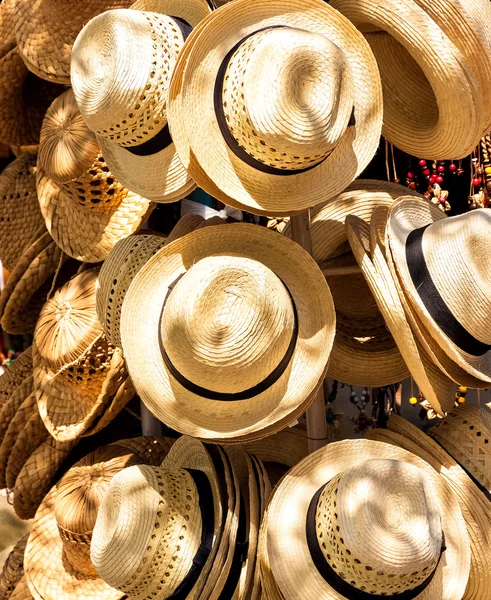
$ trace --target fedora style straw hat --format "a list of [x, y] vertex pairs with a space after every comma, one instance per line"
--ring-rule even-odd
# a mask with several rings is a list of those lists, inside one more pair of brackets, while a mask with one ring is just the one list
[[491, 313], [491, 293], [485, 259], [489, 250], [487, 231], [491, 222], [491, 214], [482, 208], [456, 217], [438, 218], [430, 203], [412, 198], [401, 198], [391, 207], [388, 218], [387, 231], [390, 250], [403, 291], [423, 325], [446, 354], [462, 369], [484, 382], [491, 382], [491, 337], [486, 326]]
[[105, 259], [116, 242], [137, 230], [156, 205], [125, 188], [116, 180], [106, 164], [93, 134], [84, 123], [77, 106], [72, 90], [68, 90], [52, 103], [43, 122], [39, 151], [37, 178], [39, 202], [49, 232], [58, 245], [69, 255], [79, 260], [89, 262], [99, 262]]
[[197, 440], [184, 437], [176, 442], [160, 467], [138, 466], [125, 469], [113, 478], [98, 514], [91, 542], [91, 561], [100, 577], [113, 587], [134, 598], [152, 597], [157, 600], [178, 593], [184, 598], [197, 598], [197, 591], [201, 590], [215, 559], [228, 512], [227, 506], [222, 504], [224, 491], [220, 489], [217, 469], [223, 469], [223, 463], [215, 463], [207, 447]]
[[[84, 271], [75, 277], [53, 295], [43, 308], [34, 333], [34, 382], [40, 414], [47, 429], [54, 438], [61, 441], [73, 440], [84, 434], [103, 414], [120, 388], [126, 381], [128, 377], [124, 360], [120, 351], [108, 342], [97, 319], [95, 307], [95, 292], [98, 270], [92, 269]], [[127, 395], [128, 401], [134, 391], [131, 385], [131, 394]]]
[[335, 313], [329, 289], [314, 260], [296, 243], [265, 228], [243, 223], [207, 227], [189, 234], [157, 252], [136, 275], [126, 294], [121, 313], [121, 339], [130, 374], [138, 394], [155, 416], [177, 431], [201, 438], [234, 442], [256, 439], [275, 432], [294, 420], [309, 405], [324, 377], [335, 329]]
[[25, 249], [33, 242], [36, 234], [39, 238], [39, 230], [44, 222], [39, 206], [36, 189], [36, 156], [25, 154], [16, 159], [5, 168], [0, 175], [0, 203], [1, 207], [0, 228], [0, 259], [4, 267], [9, 271], [13, 270]]
[[29, 587], [33, 596], [38, 600], [44, 600], [64, 598], [119, 598], [123, 595], [99, 578], [90, 560], [90, 543], [98, 512], [103, 499], [113, 477], [123, 469], [142, 462], [142, 457], [125, 447], [123, 439], [118, 444], [106, 446], [98, 449], [82, 459], [69, 469], [60, 481], [47, 495], [36, 514], [26, 549], [25, 560], [25, 571]]
[[[452, 408], [455, 403], [455, 383], [447, 377], [440, 370], [432, 361], [418, 340], [414, 336], [399, 298], [391, 283], [391, 276], [380, 247], [375, 244], [373, 256], [370, 256], [370, 227], [366, 222], [355, 216], [347, 216], [346, 221], [346, 230], [352, 250], [365, 278], [407, 365], [411, 374], [436, 413], [441, 415]], [[377, 232], [372, 230], [372, 237]]]
[[18, 541], [8, 556], [3, 566], [2, 572], [0, 574], [0, 600], [6, 600], [10, 599], [15, 588], [23, 576], [24, 553], [28, 537], [28, 533], [21, 537]]
[[[261, 1], [237, 0], [215, 11], [188, 40], [187, 52], [178, 62], [171, 85], [168, 111], [170, 128], [179, 156], [190, 175], [200, 187], [226, 204], [255, 213], [278, 216], [295, 213], [335, 196], [354, 180], [371, 160], [378, 146], [382, 122], [381, 84], [374, 57], [362, 35], [340, 14], [318, 0]], [[273, 70], [278, 75], [273, 86], [271, 81]]]
[[391, 445], [369, 440], [348, 440], [330, 444], [307, 457], [285, 476], [274, 493], [262, 531], [266, 553], [261, 555], [263, 578], [267, 598], [271, 578], [284, 600], [308, 598], [331, 599], [335, 600], [389, 596], [434, 600], [460, 600], [463, 596], [470, 572], [470, 545], [465, 523], [457, 499], [445, 481], [423, 460], [411, 453]]
[[[88, 23], [77, 38], [73, 51], [71, 71], [73, 90], [83, 118], [96, 136], [104, 157], [114, 176], [127, 188], [153, 201], [172, 202], [181, 199], [194, 189], [195, 185], [186, 172], [178, 156], [168, 128], [166, 110], [170, 80], [178, 54], [191, 30], [211, 9], [205, 0], [189, 2], [158, 2], [158, 12], [120, 10], [106, 12]], [[141, 7], [146, 11], [154, 6], [145, 1]], [[166, 7], [170, 10], [166, 15], [159, 12]]]
[[488, 25], [491, 19], [491, 6], [487, 0], [474, 0], [465, 3], [452, 1], [441, 4], [426, 0], [384, 0], [378, 6], [369, 0], [333, 0], [330, 4], [354, 23], [363, 33], [375, 55], [381, 75], [384, 94], [384, 120], [383, 135], [401, 150], [413, 155], [439, 160], [462, 158], [470, 154], [491, 124], [491, 30]]
[[32, 346], [29, 346], [26, 350], [19, 355], [12, 363], [6, 366], [2, 375], [0, 375], [0, 410], [8, 400], [10, 396], [26, 377], [32, 375]]

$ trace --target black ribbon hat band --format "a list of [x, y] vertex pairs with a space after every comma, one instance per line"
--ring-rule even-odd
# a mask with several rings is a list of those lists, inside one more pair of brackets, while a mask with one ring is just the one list
[[477, 339], [468, 331], [464, 327], [453, 314], [438, 290], [431, 276], [425, 259], [423, 247], [423, 239], [424, 233], [430, 224], [411, 231], [407, 238], [405, 248], [406, 261], [412, 282], [421, 300], [433, 319], [446, 336], [461, 350], [473, 356], [482, 356], [491, 349], [491, 345], [486, 344]]

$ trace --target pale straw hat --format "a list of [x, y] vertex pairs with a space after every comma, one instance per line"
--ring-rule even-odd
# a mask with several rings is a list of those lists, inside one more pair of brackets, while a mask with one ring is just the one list
[[489, 254], [488, 230], [491, 223], [491, 213], [482, 208], [456, 217], [439, 218], [429, 202], [402, 197], [392, 207], [389, 213], [387, 229], [390, 250], [403, 291], [423, 325], [452, 361], [475, 378], [491, 383], [491, 337], [487, 327], [491, 314], [491, 291], [485, 257]]
[[375, 235], [375, 231], [370, 232], [370, 227], [365, 221], [354, 216], [348, 216], [346, 220], [346, 229], [351, 248], [391, 332], [410, 371], [420, 389], [435, 411], [441, 415], [452, 408], [455, 402], [455, 383], [443, 374], [440, 370], [432, 361], [422, 346], [415, 337], [408, 322], [397, 292], [392, 285], [390, 272], [380, 246], [375, 244], [374, 253], [370, 257], [370, 234]]
[[183, 433], [208, 439], [236, 442], [261, 438], [277, 431], [297, 418], [311, 402], [324, 377], [335, 329], [334, 308], [328, 286], [316, 263], [300, 246], [275, 232], [251, 224], [226, 224], [195, 231], [163, 248], [148, 261], [133, 280], [124, 300], [121, 317], [121, 339], [130, 374], [138, 394], [153, 413], [169, 426]]
[[224, 464], [216, 465], [206, 447], [198, 441], [190, 438], [181, 438], [174, 444], [161, 467], [137, 466], [123, 470], [112, 480], [98, 514], [91, 542], [91, 560], [98, 574], [110, 585], [133, 598], [167, 598], [179, 589], [183, 598], [196, 598], [196, 589], [201, 589], [212, 565], [221, 539], [224, 521], [228, 512], [227, 507], [222, 505], [222, 493], [218, 481], [217, 465], [220, 470]]
[[0, 378], [0, 409], [8, 400], [10, 396], [25, 378], [32, 374], [32, 346], [29, 346], [26, 350], [19, 355], [12, 363], [6, 366], [4, 371]]
[[243, 444], [243, 448], [264, 463], [274, 463], [283, 464], [292, 467], [294, 466], [309, 454], [308, 447], [308, 440], [305, 427], [299, 426], [286, 428], [272, 435], [256, 441]]
[[136, 231], [152, 212], [155, 204], [123, 187], [110, 171], [99, 148], [94, 135], [83, 121], [75, 101], [72, 90], [68, 90], [52, 103], [43, 122], [39, 150], [37, 178], [37, 187], [39, 202], [48, 230], [55, 241], [69, 256], [85, 262], [99, 262], [105, 259], [117, 241]]
[[430, 0], [386, 0], [376, 5], [370, 0], [333, 0], [330, 4], [354, 23], [364, 34], [376, 57], [380, 71], [384, 93], [384, 136], [396, 146], [409, 154], [434, 159], [456, 159], [469, 155], [491, 124], [491, 31], [488, 24], [491, 20], [491, 4], [486, 0], [473, 0], [465, 3], [453, 0], [438, 5]]
[[470, 567], [470, 545], [465, 523], [455, 495], [441, 477], [423, 460], [411, 453], [391, 445], [369, 440], [347, 440], [328, 445], [306, 458], [285, 476], [274, 493], [261, 534], [266, 553], [261, 555], [265, 591], [268, 598], [271, 579], [278, 592], [270, 597], [288, 600], [310, 598], [338, 600], [404, 594], [411, 598], [434, 600], [461, 600], [468, 582]]
[[71, 67], [72, 85], [79, 108], [86, 123], [96, 135], [104, 157], [114, 176], [127, 188], [153, 201], [172, 202], [181, 199], [195, 188], [194, 182], [190, 179], [177, 155], [167, 124], [166, 109], [170, 81], [177, 56], [193, 26], [211, 11], [206, 0], [194, 0], [194, 2], [168, 2], [169, 13], [120, 10], [107, 12], [89, 22], [79, 35], [74, 46]]
[[[179, 155], [190, 175], [198, 185], [226, 204], [258, 214], [292, 214], [335, 196], [351, 183], [372, 158], [378, 146], [382, 122], [381, 87], [376, 63], [367, 43], [351, 23], [331, 7], [316, 0], [262, 1], [237, 0], [215, 11], [188, 41], [186, 55], [178, 61], [170, 91], [168, 112], [171, 131]], [[271, 82], [271, 72], [277, 73], [274, 87]]]

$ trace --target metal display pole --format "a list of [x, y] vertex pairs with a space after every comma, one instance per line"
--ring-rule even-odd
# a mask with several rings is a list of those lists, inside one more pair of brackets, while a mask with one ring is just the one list
[[[328, 434], [325, 407], [324, 393], [323, 386], [321, 386], [312, 405], [309, 407], [306, 413], [308, 445], [309, 453], [311, 453], [325, 445], [328, 440]], [[291, 217], [291, 231], [292, 239], [301, 245], [308, 253], [312, 255], [312, 246], [310, 230], [310, 212], [306, 211], [298, 215]]]

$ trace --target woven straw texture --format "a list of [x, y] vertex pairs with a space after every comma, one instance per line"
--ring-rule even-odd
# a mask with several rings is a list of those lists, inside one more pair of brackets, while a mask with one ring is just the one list
[[[270, 578], [274, 578], [272, 598], [298, 599], [315, 597], [337, 600], [346, 598], [328, 584], [317, 570], [312, 560], [306, 538], [306, 516], [312, 497], [325, 483], [323, 506], [326, 510], [316, 512], [316, 531], [321, 549], [331, 567], [339, 573], [350, 567], [354, 579], [347, 579], [352, 585], [369, 592], [386, 581], [385, 591], [389, 593], [395, 587], [411, 587], [412, 572], [426, 568], [428, 576], [439, 555], [443, 529], [446, 547], [444, 558], [439, 562], [432, 581], [418, 596], [419, 600], [461, 599], [468, 580], [470, 566], [469, 536], [457, 500], [450, 488], [425, 461], [411, 453], [391, 445], [369, 440], [347, 440], [328, 445], [305, 459], [285, 476], [276, 490], [268, 510], [268, 518], [263, 524], [260, 560], [266, 594], [269, 599]], [[329, 525], [330, 517], [339, 522], [332, 530]], [[358, 488], [356, 494], [345, 494], [353, 485]], [[325, 497], [330, 494], [336, 496], [331, 502]], [[366, 520], [357, 527], [357, 523], [364, 515]], [[327, 548], [332, 548], [333, 553], [327, 558]], [[282, 594], [275, 593], [274, 586], [278, 586]], [[396, 578], [386, 578], [392, 571]]]
[[85, 431], [83, 435], [85, 437], [92, 435], [100, 431], [108, 425], [122, 410], [135, 394], [135, 389], [130, 377], [128, 375], [123, 381], [112, 398], [109, 401], [103, 412], [95, 420]]
[[29, 534], [25, 534], [16, 544], [3, 565], [3, 569], [0, 575], [0, 600], [8, 600], [12, 597], [12, 593], [14, 589], [23, 576], [24, 554], [27, 541]]
[[135, 438], [126, 439], [117, 441], [113, 445], [124, 447], [140, 457], [142, 464], [158, 466], [163, 462], [176, 439], [164, 437], [140, 436]]
[[[134, 278], [123, 303], [121, 323], [121, 338], [130, 373], [138, 393], [152, 412], [173, 428], [187, 434], [215, 440], [244, 441], [245, 436], [261, 438], [296, 418], [296, 412], [310, 403], [324, 376], [334, 333], [334, 309], [325, 280], [312, 258], [296, 244], [272, 231], [248, 224], [230, 224], [203, 228], [174, 242], [154, 255]], [[298, 336], [292, 358], [277, 382], [261, 393], [241, 402], [226, 402], [206, 399], [185, 389], [168, 373], [160, 348], [160, 338], [170, 359], [183, 375], [193, 382], [218, 392], [234, 393], [257, 385], [279, 365], [290, 343], [294, 318], [292, 299], [298, 315]], [[184, 273], [167, 300], [162, 312], [162, 304], [176, 278]], [[158, 324], [163, 311], [162, 327]], [[144, 321], [137, 315], [147, 315]], [[189, 353], [194, 353], [192, 364]]]
[[285, 464], [289, 467], [293, 467], [304, 458], [308, 455], [308, 441], [305, 428], [297, 427], [288, 428], [273, 435], [254, 442], [248, 443], [243, 445], [244, 449], [263, 462], [270, 462], [274, 463]]
[[3, 442], [5, 436], [11, 423], [19, 409], [26, 399], [31, 393], [33, 390], [33, 380], [32, 376], [28, 376], [23, 381], [10, 396], [7, 402], [1, 407], [0, 414], [0, 443]]
[[190, 24], [193, 28], [212, 11], [210, 5], [206, 0], [136, 0], [131, 7], [132, 10], [144, 11], [176, 16]]
[[[378, 144], [382, 121], [382, 91], [374, 58], [365, 40], [348, 21], [327, 5], [312, 1], [267, 2], [238, 0], [213, 13], [188, 37], [185, 52], [178, 61], [170, 88], [168, 114], [172, 135], [183, 164], [198, 185], [228, 205], [260, 214], [280, 216], [294, 213], [339, 194], [371, 160]], [[292, 170], [319, 163], [308, 171], [283, 177], [262, 172], [245, 163], [230, 151], [220, 131], [213, 103], [215, 75], [230, 49], [246, 36], [267, 27], [282, 27], [251, 36], [237, 51], [229, 64], [229, 87], [224, 86], [222, 101], [230, 130], [237, 143], [262, 162]], [[270, 75], [272, 69], [282, 75], [272, 89]], [[347, 127], [354, 106], [356, 126]], [[202, 139], [209, 140], [204, 151]], [[242, 97], [236, 90], [243, 89]]]
[[14, 160], [0, 175], [0, 203], [1, 207], [0, 228], [0, 259], [7, 270], [12, 271], [26, 248], [32, 243], [34, 234], [43, 223], [43, 218], [39, 209], [36, 190], [36, 157], [26, 154]]
[[33, 597], [29, 589], [25, 575], [23, 575], [10, 596], [10, 600], [31, 600]]
[[16, 388], [26, 377], [32, 373], [32, 348], [31, 346], [26, 350], [16, 359], [12, 363], [6, 367], [4, 372], [0, 377], [0, 409], [5, 403]]

